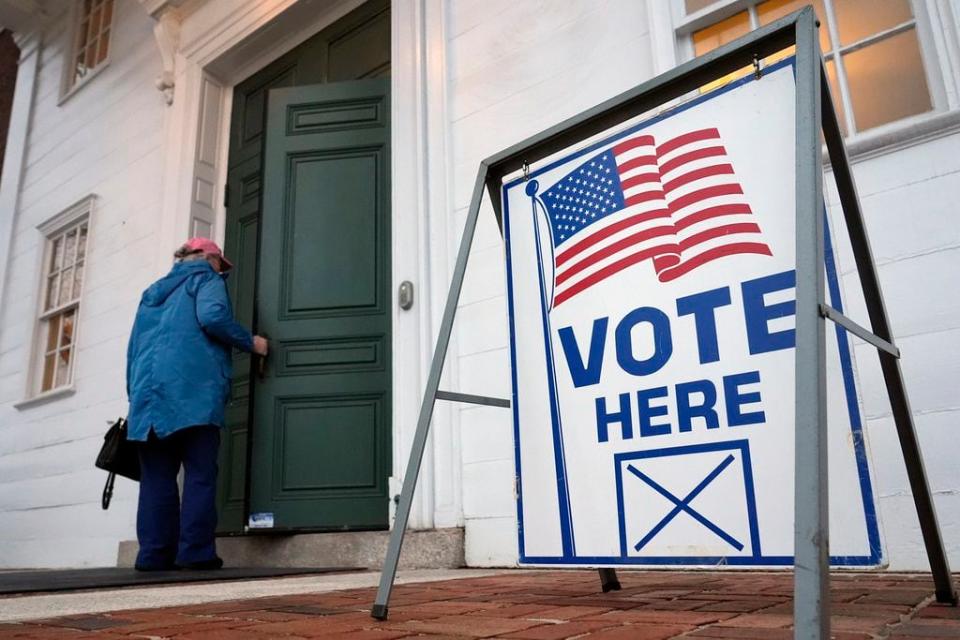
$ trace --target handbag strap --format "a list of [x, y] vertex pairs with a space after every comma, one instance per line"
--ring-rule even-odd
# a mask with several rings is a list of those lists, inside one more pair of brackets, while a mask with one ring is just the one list
[[108, 474], [102, 495], [101, 504], [103, 510], [107, 510], [110, 504], [113, 492], [116, 474], [112, 472]]

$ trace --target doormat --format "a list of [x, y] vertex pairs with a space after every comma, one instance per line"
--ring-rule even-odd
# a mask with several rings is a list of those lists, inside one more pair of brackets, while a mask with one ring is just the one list
[[290, 568], [256, 568], [228, 567], [217, 570], [182, 570], [139, 572], [132, 568], [99, 568], [56, 570], [36, 570], [0, 572], [0, 594], [13, 594], [94, 589], [179, 583], [228, 581], [365, 571], [361, 568], [338, 567]]

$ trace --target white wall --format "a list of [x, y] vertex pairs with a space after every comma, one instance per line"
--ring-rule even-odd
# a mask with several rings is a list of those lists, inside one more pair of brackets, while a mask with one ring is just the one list
[[[956, 425], [960, 422], [960, 305], [956, 275], [960, 270], [960, 212], [956, 205], [960, 192], [960, 132], [854, 163], [854, 173], [895, 342], [901, 351], [901, 365], [944, 541], [953, 569], [960, 565], [960, 468], [957, 463]], [[928, 569], [926, 554], [875, 348], [854, 338], [864, 417], [886, 554], [892, 569]], [[845, 238], [831, 175], [826, 182], [838, 247], [838, 261], [850, 317], [865, 326], [869, 326], [851, 250]]]
[[[482, 2], [450, 2], [449, 55], [451, 140], [453, 149], [453, 199], [456, 221], [451, 227], [459, 240], [478, 164], [482, 159], [625, 90], [653, 75], [645, 3], [628, 0], [573, 0], [564, 2], [493, 0]], [[514, 500], [514, 452], [510, 410], [463, 406], [460, 417], [467, 564], [472, 566], [511, 565], [517, 559], [516, 508]], [[474, 243], [457, 318], [459, 388], [464, 392], [511, 397], [502, 244], [492, 210], [485, 204]]]
[[[108, 67], [58, 107], [68, 22], [66, 15], [54, 21], [44, 35], [19, 208], [15, 224], [6, 290], [0, 305], [0, 480], [0, 566], [79, 566], [115, 564], [118, 540], [132, 538], [137, 486], [121, 478], [110, 510], [103, 513], [98, 502], [106, 474], [93, 466], [108, 420], [125, 413], [125, 344], [141, 290], [153, 279], [155, 251], [167, 251], [155, 243], [161, 191], [161, 150], [165, 104], [153, 84], [160, 66], [150, 18], [136, 2], [118, 2], [111, 43], [112, 59]], [[37, 226], [92, 192], [99, 198], [91, 218], [86, 280], [80, 309], [74, 377], [77, 394], [20, 410], [12, 406], [25, 398], [30, 346], [35, 324], [42, 238]]]
[[[450, 3], [450, 82], [456, 234], [458, 240], [479, 160], [654, 75], [653, 50], [644, 3], [613, 0], [606, 2], [517, 2], [494, 0], [482, 3]], [[956, 461], [955, 427], [960, 421], [960, 297], [954, 280], [960, 269], [960, 160], [960, 134], [945, 132], [932, 140], [854, 162], [854, 170], [897, 343], [903, 354], [902, 365], [943, 534], [953, 568], [960, 565], [960, 474]], [[478, 566], [513, 565], [517, 557], [513, 438], [509, 410], [467, 407], [460, 409], [467, 564]], [[510, 397], [510, 383], [502, 245], [491, 210], [484, 208], [457, 318], [460, 391]], [[874, 348], [855, 340], [862, 399], [886, 557], [891, 568], [925, 570], [928, 564]], [[851, 316], [868, 326], [849, 247], [840, 242], [838, 258]], [[828, 183], [828, 194], [835, 209], [835, 189]], [[672, 36], [657, 32], [657, 41]]]

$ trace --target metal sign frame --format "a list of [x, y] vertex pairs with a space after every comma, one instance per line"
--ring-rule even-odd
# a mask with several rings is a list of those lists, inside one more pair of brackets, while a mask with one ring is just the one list
[[[957, 605], [958, 601], [930, 491], [895, 346], [840, 127], [832, 100], [817, 35], [818, 24], [813, 9], [809, 6], [690, 61], [490, 157], [480, 163], [429, 374], [372, 616], [380, 621], [387, 618], [389, 601], [435, 402], [440, 399], [509, 408], [509, 400], [438, 390], [484, 190], [488, 192], [499, 225], [503, 228], [499, 189], [505, 176], [695, 90], [703, 85], [796, 44], [796, 337], [794, 638], [808, 640], [829, 638], [830, 621], [825, 333], [825, 320], [831, 320], [877, 348], [939, 602]], [[863, 328], [826, 303], [824, 287], [824, 233], [821, 130], [824, 136], [872, 328]], [[620, 588], [613, 569], [600, 569], [603, 591]]]

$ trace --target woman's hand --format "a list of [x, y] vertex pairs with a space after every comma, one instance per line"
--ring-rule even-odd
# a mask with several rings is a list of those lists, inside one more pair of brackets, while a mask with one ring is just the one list
[[268, 355], [268, 348], [269, 344], [267, 339], [261, 336], [257, 335], [253, 337], [253, 352], [256, 354], [264, 357]]

